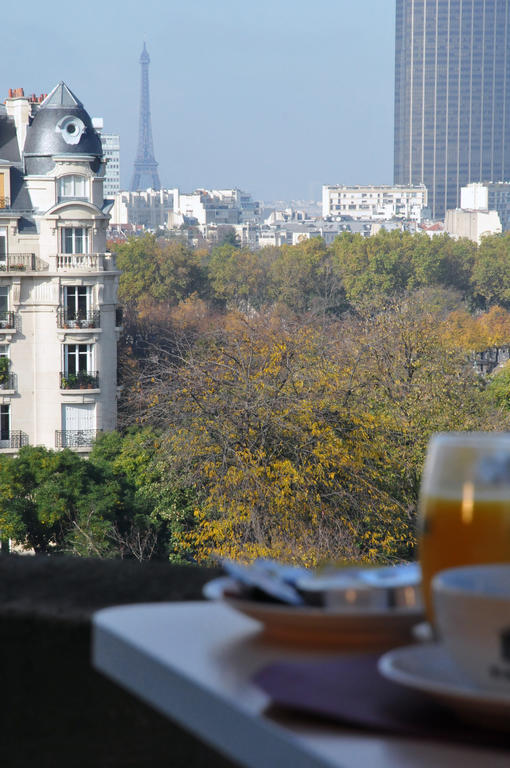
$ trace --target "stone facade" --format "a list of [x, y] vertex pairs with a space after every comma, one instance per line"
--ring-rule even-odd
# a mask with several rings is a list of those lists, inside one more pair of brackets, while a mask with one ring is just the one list
[[116, 425], [116, 347], [120, 321], [117, 303], [118, 276], [114, 256], [106, 251], [106, 233], [109, 217], [103, 198], [104, 162], [100, 140], [84, 107], [62, 82], [44, 99], [26, 98], [20, 88], [12, 92], [0, 110], [0, 171], [5, 196], [0, 201], [0, 452], [15, 452], [26, 443], [54, 448], [70, 447], [86, 453], [99, 430], [113, 430]]

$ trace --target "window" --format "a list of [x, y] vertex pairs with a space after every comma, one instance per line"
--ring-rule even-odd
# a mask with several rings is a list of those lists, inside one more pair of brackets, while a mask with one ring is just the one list
[[62, 406], [62, 426], [63, 430], [94, 430], [96, 425], [95, 410], [95, 404], [67, 404]]
[[64, 344], [64, 373], [66, 376], [70, 375], [76, 375], [81, 372], [84, 373], [92, 373], [93, 368], [92, 363], [92, 344]]
[[10, 407], [7, 403], [7, 405], [0, 405], [0, 443], [10, 440]]
[[62, 229], [61, 242], [62, 253], [67, 254], [84, 254], [89, 252], [89, 243], [88, 230], [84, 227], [65, 227]]
[[0, 319], [5, 319], [8, 310], [9, 286], [0, 286]]
[[0, 228], [0, 269], [5, 267], [7, 259], [7, 228]]
[[86, 177], [79, 175], [67, 175], [62, 177], [58, 181], [58, 193], [59, 199], [73, 198], [88, 199], [88, 181]]
[[66, 311], [66, 316], [68, 320], [86, 319], [90, 308], [90, 286], [64, 286], [64, 307]]

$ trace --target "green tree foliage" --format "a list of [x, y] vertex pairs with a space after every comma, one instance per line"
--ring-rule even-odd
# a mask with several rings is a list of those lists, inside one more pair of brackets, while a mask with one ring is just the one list
[[202, 290], [204, 278], [200, 254], [181, 243], [159, 241], [151, 233], [139, 238], [132, 238], [128, 241], [117, 246], [117, 264], [121, 272], [119, 291], [119, 298], [121, 302], [138, 309], [154, 303], [161, 303], [167, 306], [172, 306], [187, 298], [192, 294]]
[[367, 238], [346, 233], [336, 238], [331, 247], [337, 272], [343, 283], [348, 301], [355, 304], [376, 297], [394, 297], [413, 289], [435, 286], [456, 289], [467, 298], [470, 290], [470, 279], [476, 246], [468, 240], [454, 241], [446, 235], [430, 238], [425, 234], [412, 235], [406, 232], [381, 230], [377, 235]]
[[0, 529], [3, 537], [13, 539], [23, 545], [41, 553], [74, 549], [81, 554], [108, 555], [109, 546], [105, 536], [119, 493], [115, 484], [104, 482], [105, 478], [94, 465], [85, 461], [69, 450], [54, 452], [41, 447], [23, 447], [17, 457], [2, 457], [0, 464]]
[[483, 238], [477, 252], [472, 272], [472, 282], [474, 292], [479, 304], [486, 307], [497, 303], [510, 310], [510, 231], [500, 235], [488, 236]]
[[259, 252], [254, 252], [247, 249], [241, 249], [226, 244], [212, 250], [211, 257], [208, 266], [208, 274], [212, 296], [216, 299], [222, 301], [231, 309], [259, 310], [268, 304], [272, 297], [272, 290], [270, 276], [271, 265], [274, 260], [274, 252], [270, 249], [263, 249]]

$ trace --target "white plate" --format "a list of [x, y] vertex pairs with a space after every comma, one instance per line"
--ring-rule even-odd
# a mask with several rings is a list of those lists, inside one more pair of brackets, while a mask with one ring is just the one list
[[238, 596], [239, 592], [238, 584], [229, 577], [221, 577], [204, 585], [203, 594], [208, 599], [222, 601], [244, 614], [263, 623], [265, 635], [274, 640], [287, 643], [348, 648], [361, 650], [374, 649], [386, 649], [412, 640], [412, 627], [423, 620], [423, 612], [414, 608], [379, 609], [367, 610], [358, 609], [326, 610], [321, 608], [288, 606], [280, 604], [259, 602]]
[[441, 701], [464, 718], [481, 726], [510, 730], [510, 692], [500, 692], [481, 688], [470, 682], [456, 666], [439, 642], [400, 648], [389, 652], [381, 657], [378, 664], [380, 673], [391, 681], [425, 693]]

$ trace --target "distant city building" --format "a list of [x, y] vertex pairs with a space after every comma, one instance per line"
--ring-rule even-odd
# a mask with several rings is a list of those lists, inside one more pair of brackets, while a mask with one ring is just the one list
[[510, 48], [510, 3], [505, 0], [396, 0], [395, 132], [394, 180], [396, 184], [423, 184], [428, 188], [432, 219], [444, 219], [447, 209], [457, 209], [460, 204], [460, 188], [470, 182], [488, 180], [510, 180], [510, 81], [508, 52]]
[[467, 238], [480, 245], [482, 237], [489, 235], [498, 234], [502, 233], [502, 227], [497, 211], [469, 210], [456, 209], [452, 210], [448, 210], [446, 216], [445, 227], [446, 233], [455, 238]]
[[103, 118], [92, 118], [93, 125], [100, 137], [103, 150], [103, 154], [106, 164], [104, 182], [104, 194], [106, 198], [110, 198], [120, 191], [120, 135], [109, 133], [104, 133], [104, 123]]
[[115, 228], [119, 226], [131, 225], [136, 228], [142, 228], [154, 231], [161, 227], [166, 226], [168, 216], [173, 210], [173, 190], [160, 190], [149, 189], [135, 192], [121, 191], [113, 196], [114, 203], [110, 213], [111, 214], [110, 227]]
[[369, 220], [374, 219], [389, 220], [395, 218], [399, 218], [417, 221], [421, 221], [423, 209], [427, 208], [428, 195], [426, 187], [422, 185], [416, 186], [361, 186], [331, 185], [322, 187], [322, 215], [325, 219], [329, 218], [350, 217], [354, 219]]
[[260, 217], [260, 204], [252, 199], [251, 195], [238, 189], [216, 190], [210, 190], [200, 189], [188, 194], [183, 194], [176, 188], [173, 192], [173, 210], [168, 220], [169, 227], [179, 226], [188, 222], [202, 227], [212, 224], [224, 224], [235, 225], [256, 220]]
[[510, 230], [510, 183], [506, 182], [483, 182], [478, 183], [473, 183], [461, 188], [461, 202], [460, 206], [462, 209], [481, 210], [485, 211], [494, 210], [498, 213], [503, 231]]

